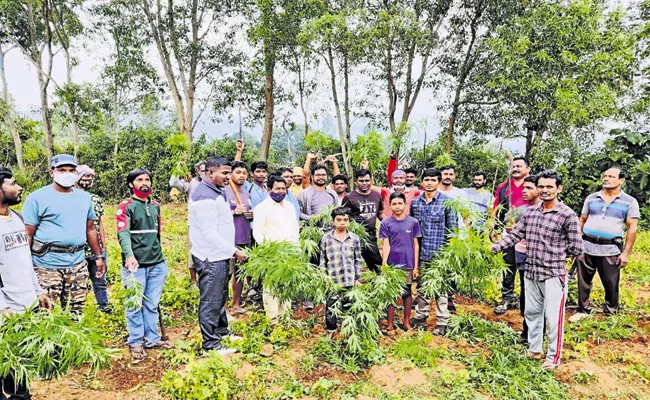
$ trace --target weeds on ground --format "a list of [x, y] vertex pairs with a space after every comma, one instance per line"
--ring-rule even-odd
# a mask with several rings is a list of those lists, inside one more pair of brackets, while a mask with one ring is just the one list
[[585, 341], [594, 342], [598, 344], [612, 340], [628, 339], [633, 335], [636, 329], [636, 316], [625, 314], [617, 314], [604, 318], [592, 317], [584, 318], [576, 322], [567, 325], [565, 333], [565, 341], [568, 345], [573, 346]]
[[430, 343], [432, 342], [434, 336], [429, 332], [424, 333], [420, 332], [412, 337], [401, 338], [389, 348], [389, 353], [397, 358], [410, 361], [417, 367], [430, 368], [434, 367], [437, 360], [447, 355], [446, 349], [439, 347], [431, 347]]
[[238, 383], [233, 366], [224, 360], [222, 356], [216, 352], [210, 352], [205, 360], [193, 360], [188, 363], [182, 374], [174, 370], [169, 370], [163, 377], [161, 387], [161, 391], [166, 395], [178, 400], [203, 400], [207, 399], [224, 400], [230, 400], [238, 391]]
[[199, 289], [190, 284], [190, 279], [188, 274], [181, 275], [171, 270], [167, 277], [159, 305], [167, 312], [175, 312], [180, 313], [183, 321], [189, 322], [193, 322], [197, 319], [200, 296]]

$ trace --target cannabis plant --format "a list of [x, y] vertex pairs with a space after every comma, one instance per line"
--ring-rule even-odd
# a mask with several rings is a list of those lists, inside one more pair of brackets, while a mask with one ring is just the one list
[[262, 282], [263, 287], [268, 290], [282, 301], [292, 301], [307, 298], [315, 302], [324, 302], [329, 293], [336, 288], [332, 280], [323, 269], [312, 266], [300, 246], [296, 244], [285, 241], [281, 242], [265, 242], [258, 245], [249, 252], [247, 262], [241, 265], [241, 276], [250, 276], [254, 282]]
[[50, 312], [28, 311], [22, 314], [15, 314], [8, 318], [0, 317], [0, 376], [12, 375], [17, 382], [30, 384], [31, 379], [38, 378], [50, 379], [64, 375], [71, 369], [88, 363], [91, 371], [97, 373], [99, 369], [108, 365], [111, 357], [116, 354], [116, 350], [106, 348], [103, 344], [107, 339], [103, 331], [98, 328], [93, 321], [73, 315], [57, 307]]
[[507, 268], [501, 254], [494, 254], [490, 251], [486, 232], [478, 232], [470, 228], [465, 227], [455, 231], [449, 241], [448, 245], [439, 251], [431, 262], [423, 264], [421, 271], [421, 280], [422, 284], [419, 291], [430, 298], [437, 298], [446, 293], [452, 292], [452, 285], [455, 281], [459, 292], [474, 296], [479, 296], [490, 286], [492, 282], [500, 279]]
[[142, 309], [144, 300], [145, 298], [143, 285], [138, 282], [133, 272], [130, 272], [126, 279], [124, 283], [126, 290], [126, 308], [132, 310], [138, 310]]

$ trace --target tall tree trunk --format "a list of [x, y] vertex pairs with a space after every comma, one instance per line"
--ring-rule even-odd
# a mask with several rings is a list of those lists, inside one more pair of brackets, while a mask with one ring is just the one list
[[[73, 131], [74, 151], [74, 156], [77, 160], [78, 154], [80, 137], [79, 136], [79, 128], [77, 118], [77, 111], [73, 104], [68, 104], [68, 106], [71, 118], [71, 126]], [[71, 58], [69, 48], [64, 48], [66, 63], [66, 80], [68, 85], [72, 84], [72, 71]]]
[[265, 97], [265, 117], [263, 130], [263, 134], [261, 139], [260, 160], [268, 160], [269, 151], [272, 138], [274, 114], [274, 78], [275, 56], [269, 46], [265, 45]]
[[22, 143], [13, 115], [12, 109], [10, 105], [10, 100], [9, 89], [6, 74], [4, 59], [5, 52], [0, 46], [0, 76], [3, 86], [2, 96], [4, 103], [3, 107], [4, 111], [3, 119], [9, 130], [12, 136], [14, 143], [16, 158], [19, 170], [24, 170]]
[[341, 148], [342, 153], [344, 158], [344, 162], [346, 170], [346, 175], [348, 169], [346, 161], [345, 162], [349, 150], [346, 133], [343, 126], [343, 118], [338, 97], [338, 92], [336, 82], [336, 74], [333, 53], [331, 46], [327, 50], [327, 63], [330, 73], [330, 78], [333, 102], [334, 104]]
[[349, 150], [351, 150], [351, 129], [349, 97], [349, 71], [348, 56], [346, 52], [343, 56], [344, 90], [344, 105], [345, 127], [345, 136], [347, 151], [343, 152], [343, 156], [346, 173], [350, 181], [353, 179], [353, 172]]
[[40, 72], [37, 72], [39, 83], [39, 89], [41, 104], [41, 112], [42, 118], [43, 128], [45, 135], [45, 139], [46, 153], [49, 160], [54, 157], [53, 141], [53, 137], [50, 112], [48, 101], [48, 94], [47, 85], [43, 76]]
[[303, 75], [304, 71], [300, 64], [300, 62], [297, 58], [296, 62], [298, 73], [298, 84], [300, 99], [300, 105], [301, 111], [303, 115], [304, 125], [304, 135], [307, 136], [309, 131], [308, 119], [304, 101], [305, 94], [305, 90], [304, 86], [305, 84]]

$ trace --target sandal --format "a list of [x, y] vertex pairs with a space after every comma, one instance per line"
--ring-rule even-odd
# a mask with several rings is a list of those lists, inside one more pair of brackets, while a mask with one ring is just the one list
[[147, 355], [143, 346], [144, 345], [138, 345], [136, 346], [129, 346], [130, 352], [133, 359], [133, 360], [137, 362], [143, 360], [147, 357]]
[[151, 349], [162, 349], [166, 350], [173, 349], [174, 347], [174, 345], [168, 341], [160, 340], [153, 345], [149, 347], [146, 348]]

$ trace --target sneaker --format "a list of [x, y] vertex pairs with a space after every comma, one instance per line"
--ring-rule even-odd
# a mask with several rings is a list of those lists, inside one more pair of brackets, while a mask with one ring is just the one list
[[516, 305], [514, 299], [506, 299], [508, 300], [503, 300], [501, 304], [500, 304], [496, 307], [494, 309], [495, 314], [501, 315], [506, 313], [509, 309], [515, 309]]
[[238, 351], [237, 349], [231, 348], [222, 347], [221, 349], [217, 350], [217, 351], [220, 355], [225, 356], [237, 353]]
[[579, 312], [575, 314], [568, 319], [569, 322], [574, 323], [579, 321], [585, 318], [589, 317], [589, 314], [583, 312]]
[[446, 332], [447, 326], [437, 326], [432, 330], [432, 334], [436, 336], [446, 336]]
[[314, 309], [314, 305], [313, 302], [309, 301], [304, 301], [303, 303], [303, 307], [307, 310], [312, 310]]
[[544, 370], [555, 370], [561, 364], [555, 364], [547, 360], [542, 364], [541, 368]]
[[232, 342], [243, 340], [245, 339], [243, 337], [232, 334], [229, 334], [229, 335], [225, 337], [227, 338]]

